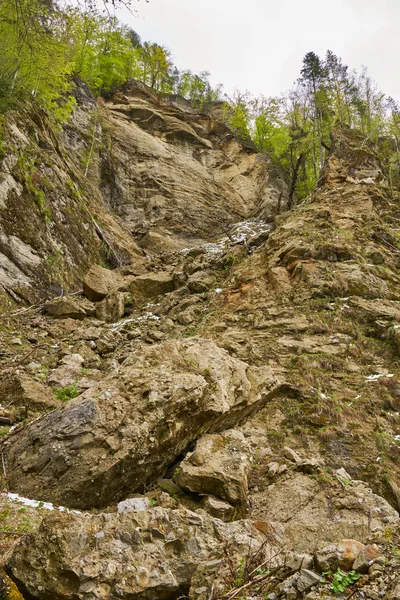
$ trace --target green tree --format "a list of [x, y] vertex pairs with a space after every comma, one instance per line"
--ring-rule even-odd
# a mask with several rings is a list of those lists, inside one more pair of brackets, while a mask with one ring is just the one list
[[28, 97], [36, 98], [42, 105], [62, 119], [69, 113], [73, 104], [72, 98], [67, 95], [69, 87], [68, 77], [73, 69], [73, 64], [69, 57], [69, 41], [64, 12], [51, 3], [38, 0], [2, 0], [0, 4], [0, 41], [2, 50], [0, 61], [0, 105], [2, 110], [6, 109], [13, 101]]
[[251, 139], [251, 95], [247, 92], [245, 93], [235, 90], [234, 95], [227, 101], [225, 110], [227, 123], [236, 135], [243, 140], [247, 140]]
[[88, 83], [94, 93], [98, 94], [111, 92], [131, 77], [138, 74], [137, 63], [137, 56], [138, 50], [132, 46], [132, 34], [130, 30], [120, 25], [116, 19], [105, 18], [95, 11], [82, 12], [72, 8], [68, 13], [71, 33], [73, 41], [71, 52], [73, 57], [73, 74], [78, 75]]

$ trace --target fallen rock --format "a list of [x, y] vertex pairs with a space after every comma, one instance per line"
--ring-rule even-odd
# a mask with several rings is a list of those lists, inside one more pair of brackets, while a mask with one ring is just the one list
[[305, 593], [309, 591], [312, 587], [323, 581], [322, 577], [313, 571], [306, 569], [301, 569], [296, 584], [298, 589], [301, 593]]
[[353, 568], [353, 564], [356, 558], [364, 548], [364, 544], [356, 540], [350, 539], [340, 540], [339, 544], [333, 544], [326, 547], [317, 552], [315, 557], [317, 565], [322, 572], [330, 570], [335, 571], [339, 568], [349, 571]]
[[[353, 562], [361, 548], [360, 543], [383, 542], [388, 531], [394, 532], [399, 523], [399, 515], [385, 499], [373, 493], [366, 483], [352, 480], [344, 487], [339, 483], [329, 488], [312, 476], [295, 471], [277, 479], [274, 483], [259, 491], [251, 491], [249, 515], [251, 519], [264, 518], [267, 514], [270, 521], [282, 523], [284, 530], [283, 536], [288, 546], [298, 553], [309, 552], [310, 548], [324, 548], [330, 545], [335, 545], [331, 550], [335, 557], [339, 551], [336, 545], [348, 538], [359, 538], [352, 551]], [[345, 551], [347, 546], [340, 551], [340, 557]], [[322, 565], [322, 570], [329, 570], [329, 569]]]
[[202, 508], [212, 516], [220, 519], [224, 521], [230, 521], [234, 515], [235, 509], [231, 504], [213, 496], [205, 496], [201, 503]]
[[197, 271], [189, 277], [187, 284], [189, 291], [194, 294], [202, 293], [207, 292], [211, 288], [214, 283], [214, 279], [209, 273], [202, 271]]
[[151, 509], [151, 503], [148, 497], [140, 497], [130, 498], [125, 500], [118, 503], [117, 508], [117, 512], [119, 513], [132, 512], [146, 510]]
[[117, 322], [123, 317], [125, 310], [125, 305], [124, 294], [121, 292], [113, 292], [108, 295], [101, 301], [97, 304], [96, 309], [96, 317], [100, 320], [109, 323]]
[[173, 277], [168, 272], [158, 272], [154, 273], [150, 273], [138, 276], [133, 279], [130, 285], [130, 292], [133, 298], [139, 302], [143, 302], [155, 299], [159, 296], [171, 292], [175, 289], [175, 285]]
[[72, 597], [77, 600], [116, 598], [123, 600], [163, 600], [188, 594], [192, 578], [198, 567], [210, 559], [222, 558], [225, 547], [236, 545], [244, 552], [257, 551], [265, 539], [250, 522], [242, 521], [235, 524], [226, 524], [215, 520], [205, 513], [196, 513], [186, 510], [173, 510], [156, 507], [152, 509], [131, 512], [100, 514], [53, 514], [45, 518], [36, 536], [25, 536], [17, 547], [8, 565], [14, 579], [22, 584], [29, 593], [40, 600], [64, 600]]
[[165, 343], [142, 348], [128, 356], [118, 373], [107, 377], [61, 409], [45, 416], [14, 435], [4, 450], [10, 489], [28, 496], [76, 508], [103, 507], [137, 491], [160, 475], [187, 447], [189, 443], [208, 431], [217, 431], [231, 427], [261, 407], [280, 390], [281, 386], [270, 367], [255, 368], [232, 357], [209, 340], [192, 338], [184, 340], [172, 340]]
[[211, 434], [203, 436], [197, 443], [194, 452], [190, 453], [181, 464], [175, 477], [178, 484], [185, 489], [195, 493], [212, 495], [222, 499], [234, 505], [245, 503], [248, 489], [247, 484], [247, 475], [249, 467], [248, 450], [248, 445], [242, 432], [231, 430], [218, 434]]
[[124, 278], [118, 272], [107, 269], [98, 265], [92, 265], [87, 273], [83, 282], [83, 290], [88, 299], [95, 302], [105, 299], [104, 298], [109, 294], [120, 289], [125, 287], [126, 283]]
[[50, 384], [62, 387], [73, 385], [81, 375], [84, 362], [84, 358], [79, 354], [72, 353], [65, 356], [60, 362], [59, 366], [51, 372], [47, 380]]
[[365, 545], [360, 551], [353, 563], [352, 568], [359, 573], [364, 574], [368, 573], [370, 567], [378, 558], [382, 557], [382, 553], [377, 545]]
[[284, 456], [289, 460], [294, 463], [299, 464], [303, 461], [302, 460], [299, 454], [292, 449], [288, 447], [284, 447], [283, 452]]
[[292, 553], [287, 557], [286, 562], [287, 566], [293, 571], [298, 571], [302, 569], [312, 569], [314, 562], [314, 560], [312, 556], [308, 554], [300, 554]]
[[24, 600], [23, 596], [22, 596], [14, 582], [10, 579], [4, 571], [0, 569], [0, 598], [3, 600]]
[[14, 407], [24, 407], [29, 411], [44, 410], [48, 410], [59, 406], [59, 402], [55, 398], [50, 388], [39, 382], [24, 374], [12, 374], [4, 377], [0, 383], [0, 404], [5, 405], [11, 405]]
[[[98, 368], [101, 364], [101, 360], [99, 356], [93, 350], [90, 343], [82, 340], [78, 342], [73, 346], [72, 350], [72, 354], [78, 354], [82, 357], [84, 361], [83, 366], [86, 368]], [[93, 346], [96, 347], [96, 345]]]
[[45, 312], [57, 318], [69, 318], [82, 320], [87, 316], [87, 312], [84, 309], [76, 300], [71, 297], [62, 297], [47, 303], [44, 308]]

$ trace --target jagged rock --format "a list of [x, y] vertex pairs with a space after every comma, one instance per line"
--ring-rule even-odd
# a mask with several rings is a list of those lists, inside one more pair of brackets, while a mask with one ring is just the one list
[[243, 552], [256, 551], [265, 539], [250, 522], [244, 521], [233, 524], [227, 524], [214, 520], [204, 512], [200, 514], [185, 510], [173, 510], [156, 507], [150, 510], [143, 510], [126, 513], [92, 514], [53, 514], [45, 518], [36, 536], [24, 537], [15, 551], [8, 565], [15, 580], [22, 583], [29, 593], [40, 600], [62, 600], [71, 597], [81, 600], [92, 598], [119, 598], [127, 600], [163, 600], [187, 594], [193, 575], [198, 567], [210, 559], [222, 558], [226, 547], [239, 546]]
[[244, 363], [231, 357], [209, 340], [192, 339], [188, 340], [172, 340], [162, 344], [142, 348], [125, 360], [118, 374], [109, 376], [60, 410], [56, 411], [29, 425], [10, 439], [5, 453], [10, 489], [35, 497], [78, 508], [101, 507], [141, 488], [160, 474], [191, 442], [207, 431], [216, 431], [230, 427], [262, 406], [280, 390], [280, 383], [269, 368], [250, 368]]
[[81, 375], [84, 362], [84, 358], [79, 354], [68, 354], [60, 361], [60, 365], [50, 373], [47, 379], [49, 384], [56, 385], [60, 388], [73, 385]]
[[125, 500], [118, 503], [117, 508], [117, 513], [122, 513], [139, 511], [151, 509], [151, 503], [149, 499], [145, 497], [137, 497], [131, 498]]
[[299, 454], [292, 449], [288, 447], [283, 448], [283, 453], [286, 458], [292, 462], [299, 464], [303, 461], [302, 460]]
[[181, 464], [176, 475], [176, 481], [182, 487], [196, 493], [212, 495], [227, 501], [232, 504], [242, 504], [246, 501], [247, 493], [247, 476], [249, 465], [248, 453], [249, 449], [242, 432], [231, 430], [218, 434], [211, 434], [204, 436], [197, 442], [194, 452], [189, 454]]
[[[338, 484], [334, 491], [307, 475], [295, 472], [289, 476], [282, 477], [264, 490], [251, 493], [249, 514], [253, 519], [262, 518], [266, 513], [271, 521], [282, 523], [284, 528], [283, 538], [297, 553], [307, 552], [311, 548], [322, 547], [332, 544], [336, 545], [347, 536], [357, 537], [362, 543], [372, 540], [378, 542], [385, 539], [385, 532], [398, 526], [399, 522], [399, 515], [383, 498], [373, 493], [367, 485], [360, 481], [351, 481], [344, 487]], [[365, 527], [366, 521], [370, 526]]]
[[356, 540], [350, 539], [340, 540], [339, 544], [333, 544], [322, 549], [316, 553], [316, 564], [322, 572], [330, 570], [335, 571], [339, 568], [349, 571], [353, 568], [353, 564], [356, 558], [364, 548], [364, 544]]
[[106, 332], [103, 336], [96, 340], [96, 348], [100, 355], [100, 356], [104, 356], [114, 351], [116, 347], [116, 341], [114, 336], [112, 332]]
[[88, 342], [84, 341], [80, 341], [75, 344], [72, 349], [72, 354], [78, 354], [82, 357], [84, 361], [83, 366], [86, 368], [92, 368], [97, 369], [101, 364], [101, 360], [98, 354], [96, 354]]
[[214, 280], [210, 273], [203, 271], [197, 271], [189, 277], [187, 282], [187, 286], [190, 292], [194, 294], [202, 293], [206, 292], [211, 288], [214, 283]]
[[233, 506], [227, 502], [213, 496], [205, 496], [201, 503], [202, 508], [206, 511], [212, 516], [221, 519], [225, 521], [230, 521], [234, 514], [235, 510]]
[[177, 250], [177, 249], [182, 248], [185, 244], [170, 235], [169, 236], [161, 234], [155, 231], [149, 230], [140, 242], [141, 247], [146, 249], [153, 253], [161, 253], [161, 252]]
[[124, 294], [121, 292], [113, 292], [105, 297], [104, 299], [97, 304], [96, 309], [96, 317], [100, 320], [109, 323], [117, 322], [123, 317], [125, 310], [125, 303]]
[[285, 564], [293, 571], [298, 571], [302, 569], [312, 569], [314, 564], [314, 560], [312, 556], [308, 554], [292, 554], [287, 557]]
[[368, 572], [369, 568], [378, 558], [382, 557], [382, 553], [377, 545], [367, 545], [362, 547], [359, 553], [356, 557], [353, 563], [352, 568], [359, 573], [364, 574]]
[[25, 600], [15, 584], [1, 568], [0, 571], [0, 598], [3, 600]]
[[299, 576], [296, 583], [297, 588], [300, 593], [304, 593], [308, 592], [311, 588], [321, 582], [322, 580], [321, 576], [314, 572], [310, 570], [306, 569], [300, 569]]
[[136, 277], [132, 281], [130, 285], [130, 292], [133, 298], [137, 299], [139, 302], [143, 302], [155, 299], [159, 296], [171, 292], [175, 289], [175, 285], [173, 277], [168, 272], [158, 272], [156, 273], [150, 273]]
[[97, 302], [104, 299], [108, 294], [122, 289], [127, 285], [123, 277], [118, 272], [103, 268], [99, 265], [92, 265], [87, 273], [83, 282], [83, 290], [88, 299]]
[[0, 383], [0, 404], [5, 405], [11, 405], [14, 407], [25, 407], [28, 411], [47, 410], [58, 407], [59, 403], [55, 398], [51, 390], [45, 385], [24, 374], [18, 374], [16, 373], [3, 377]]
[[69, 318], [83, 320], [87, 315], [87, 313], [81, 305], [74, 299], [70, 297], [62, 297], [46, 304], [45, 307], [45, 312], [57, 318]]

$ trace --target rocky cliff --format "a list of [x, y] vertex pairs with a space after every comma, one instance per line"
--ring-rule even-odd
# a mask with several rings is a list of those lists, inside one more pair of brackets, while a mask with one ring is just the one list
[[28, 106], [21, 112], [7, 115], [2, 126], [0, 162], [0, 287], [2, 291], [2, 305], [7, 306], [10, 301], [31, 302], [67, 291], [78, 291], [83, 276], [92, 262], [103, 263], [112, 267], [133, 263], [138, 272], [145, 270], [143, 258], [147, 250], [154, 252], [188, 246], [213, 238], [229, 224], [257, 217], [263, 220], [272, 218], [278, 203], [285, 206], [286, 184], [276, 176], [271, 182], [266, 158], [237, 142], [227, 128], [209, 114], [200, 114], [177, 102], [158, 99], [146, 86], [133, 82], [111, 100], [98, 105], [82, 82], [77, 81], [75, 92], [77, 106], [69, 123], [61, 130], [50, 121], [48, 116], [34, 106]]
[[[27, 204], [26, 215], [36, 214], [40, 243], [4, 222], [4, 235], [41, 261], [23, 268], [10, 248], [4, 255], [23, 277], [4, 267], [3, 289], [14, 302], [23, 298], [43, 301], [3, 315], [1, 364], [2, 478], [0, 547], [6, 571], [26, 597], [44, 600], [175, 599], [186, 597], [194, 600], [330, 598], [341, 592], [354, 599], [399, 598], [399, 417], [398, 328], [400, 324], [399, 235], [399, 196], [386, 182], [385, 172], [368, 141], [356, 132], [337, 129], [319, 187], [311, 199], [285, 212], [286, 189], [264, 158], [240, 144], [212, 113], [199, 114], [177, 99], [158, 99], [147, 89], [133, 83], [97, 108], [81, 88], [78, 109], [68, 129], [50, 134], [43, 117], [29, 133], [26, 114], [11, 118], [5, 127], [41, 158], [59, 149], [47, 168], [59, 176], [48, 188], [49, 217], [43, 221], [32, 194], [42, 185], [38, 164], [28, 179], [18, 178], [18, 152], [6, 146], [9, 172], [2, 183], [6, 207], [13, 211], [20, 195]], [[61, 273], [43, 268], [51, 244], [62, 246]], [[76, 293], [44, 301], [54, 283]], [[66, 212], [71, 205], [82, 213]]]

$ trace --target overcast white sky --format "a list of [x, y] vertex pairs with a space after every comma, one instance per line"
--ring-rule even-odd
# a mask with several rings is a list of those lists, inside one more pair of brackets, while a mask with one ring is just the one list
[[323, 56], [328, 48], [341, 56], [350, 67], [359, 69], [364, 63], [383, 92], [400, 100], [400, 80], [398, 63], [400, 58], [400, 0], [150, 0], [137, 2], [138, 17], [120, 12], [119, 17], [137, 31], [143, 40], [150, 40], [169, 47], [179, 68], [196, 71], [210, 70], [212, 83], [223, 83], [229, 94], [236, 88], [266, 95], [276, 95], [289, 89], [298, 76], [303, 55], [312, 50]]

